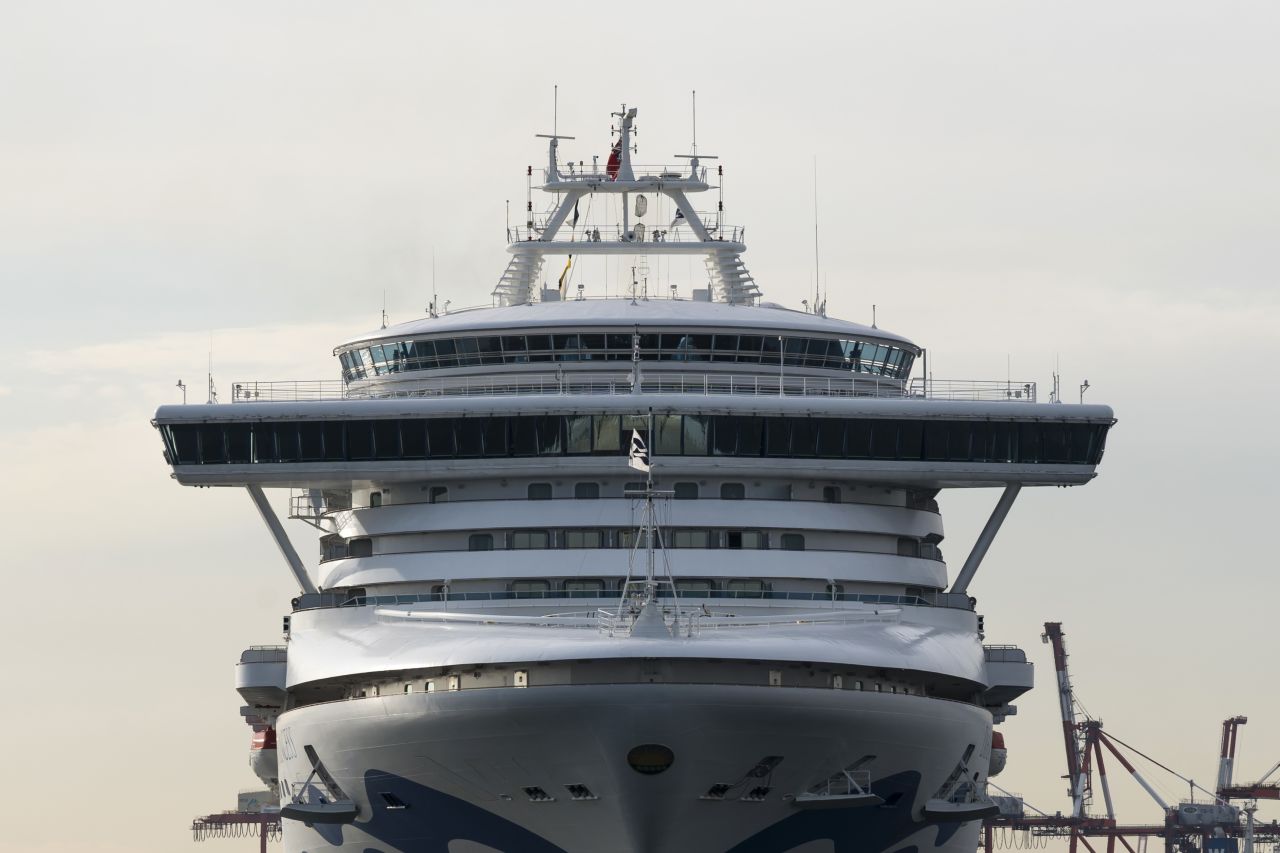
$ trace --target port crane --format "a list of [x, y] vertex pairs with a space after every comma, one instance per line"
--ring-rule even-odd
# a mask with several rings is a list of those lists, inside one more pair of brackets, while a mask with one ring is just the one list
[[[1164, 853], [1257, 853], [1257, 845], [1280, 846], [1280, 823], [1255, 824], [1254, 815], [1258, 799], [1280, 799], [1280, 784], [1268, 782], [1280, 768], [1280, 761], [1257, 782], [1239, 786], [1233, 783], [1238, 727], [1248, 721], [1243, 716], [1224, 720], [1216, 790], [1210, 792], [1104, 730], [1102, 721], [1088, 716], [1077, 720], [1075, 697], [1069, 672], [1065, 635], [1061, 623], [1047, 622], [1042, 638], [1053, 650], [1071, 805], [1070, 813], [1027, 815], [1027, 806], [1019, 797], [994, 797], [1001, 813], [984, 821], [982, 841], [986, 853], [997, 849], [997, 838], [1010, 833], [1039, 837], [1058, 837], [1067, 840], [1069, 851], [1145, 853], [1151, 840], [1161, 841]], [[1162, 809], [1163, 823], [1123, 824], [1117, 820], [1105, 755], [1109, 754]], [[1193, 800], [1170, 805], [1127, 757], [1124, 751], [1147, 760], [1192, 786]], [[1101, 791], [1105, 815], [1090, 814], [1096, 789]], [[1199, 802], [1193, 797], [1197, 788], [1207, 796]], [[1026, 846], [1015, 838], [1013, 846]], [[1243, 808], [1232, 801], [1245, 801]]]

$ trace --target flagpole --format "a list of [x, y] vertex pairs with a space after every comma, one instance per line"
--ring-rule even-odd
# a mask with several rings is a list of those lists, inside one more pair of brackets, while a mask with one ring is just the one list
[[654, 540], [656, 533], [656, 527], [654, 512], [653, 478], [652, 473], [654, 462], [654, 451], [655, 443], [653, 410], [651, 406], [648, 411], [648, 430], [646, 479], [646, 509], [648, 528], [646, 535], [648, 551], [647, 570], [647, 596], [651, 598], [656, 596], [656, 591], [654, 565]]

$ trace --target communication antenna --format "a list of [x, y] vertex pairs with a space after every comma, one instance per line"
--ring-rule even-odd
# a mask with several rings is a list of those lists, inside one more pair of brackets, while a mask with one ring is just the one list
[[692, 106], [692, 137], [691, 154], [697, 156], [696, 133], [696, 90], [692, 90], [691, 94]]
[[873, 309], [872, 324], [872, 328], [878, 328], [876, 324], [876, 314], [877, 308], [876, 304], [873, 304], [872, 309]]
[[[213, 350], [213, 336], [210, 332], [210, 343], [208, 353], [207, 384], [207, 404], [213, 404], [218, 403], [216, 387], [214, 381], [212, 372]], [[184, 400], [185, 398], [185, 389], [184, 391]]]
[[383, 295], [381, 315], [381, 328], [383, 329], [387, 328], [386, 295], [386, 290], [383, 288]]
[[182, 379], [179, 379], [176, 384], [176, 387], [182, 391], [184, 406], [187, 402], [187, 387], [184, 383]]
[[438, 297], [436, 283], [436, 250], [433, 246], [432, 253], [431, 282], [432, 288], [432, 297], [428, 307], [428, 313], [433, 318], [438, 317]]
[[814, 303], [816, 307], [819, 302], [820, 264], [818, 220], [818, 173], [817, 158], [814, 154], [813, 163], [814, 228], [815, 277]]
[[558, 84], [554, 84], [553, 89], [553, 135], [558, 135]]

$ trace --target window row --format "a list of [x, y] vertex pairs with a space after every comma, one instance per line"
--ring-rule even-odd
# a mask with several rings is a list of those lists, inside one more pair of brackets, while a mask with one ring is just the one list
[[[695, 500], [701, 497], [700, 483], [688, 481], [677, 481], [671, 484], [671, 496], [678, 500]], [[577, 500], [601, 499], [602, 495], [601, 483], [588, 481], [573, 483], [573, 498]], [[722, 500], [746, 500], [746, 484], [741, 482], [722, 482], [718, 488], [718, 497]], [[528, 500], [554, 500], [555, 490], [550, 482], [536, 482], [527, 484], [526, 495]], [[637, 497], [646, 489], [646, 483], [639, 481], [624, 482], [620, 492], [614, 492], [612, 496]], [[843, 489], [839, 486], [823, 486], [821, 501], [827, 503], [843, 503]], [[448, 486], [430, 486], [428, 492], [428, 503], [443, 503], [449, 500]], [[371, 491], [369, 506], [374, 507], [382, 506], [382, 493]], [[660, 479], [655, 478], [654, 487], [663, 488]], [[931, 511], [937, 512], [935, 500]], [[925, 507], [913, 506], [909, 508], [927, 508], [927, 503]], [[707, 497], [715, 496], [715, 491]]]
[[345, 380], [349, 381], [400, 372], [475, 366], [549, 362], [631, 362], [636, 348], [642, 361], [708, 362], [756, 364], [835, 369], [899, 379], [908, 377], [915, 354], [911, 349], [861, 340], [780, 335], [660, 333], [572, 333], [527, 335], [477, 336], [389, 342], [351, 349], [339, 354]]
[[1013, 421], [870, 419], [815, 417], [708, 415], [655, 415], [652, 437], [646, 416], [584, 414], [331, 421], [295, 421], [177, 424], [161, 426], [171, 464], [327, 462], [581, 455], [627, 455], [631, 430], [639, 431], [653, 456], [729, 456], [1013, 463], [1096, 464], [1100, 461], [1109, 424]]
[[[622, 578], [577, 578], [561, 579], [525, 579], [509, 581], [502, 590], [464, 591], [442, 584], [432, 585], [430, 593], [387, 595], [370, 595], [362, 588], [352, 588], [339, 598], [328, 594], [330, 602], [317, 606], [397, 605], [450, 601], [490, 601], [520, 599], [595, 598], [620, 596], [625, 582]], [[827, 583], [822, 591], [778, 590], [772, 581], [757, 579], [676, 578], [675, 592], [682, 596], [713, 599], [755, 598], [800, 601], [842, 601], [919, 606], [934, 605], [938, 599], [922, 588], [907, 587], [902, 594], [846, 592], [843, 584]], [[672, 589], [663, 585], [657, 591], [658, 598], [671, 598]]]
[[[535, 529], [473, 533], [468, 536], [467, 547], [468, 551], [517, 550], [634, 548], [647, 548], [644, 531], [631, 528], [622, 529], [585, 528], [561, 530]], [[759, 530], [723, 530], [688, 528], [671, 528], [660, 531], [661, 544], [668, 548], [694, 548], [744, 550], [760, 550], [774, 548], [791, 551], [805, 551], [804, 534], [792, 532], [770, 533]], [[345, 540], [335, 536], [328, 536], [321, 539], [321, 555], [323, 560], [373, 556], [372, 540], [366, 536]]]

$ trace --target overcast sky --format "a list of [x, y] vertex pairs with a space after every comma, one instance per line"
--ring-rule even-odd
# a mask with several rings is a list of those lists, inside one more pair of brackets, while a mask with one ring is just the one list
[[[879, 323], [928, 347], [936, 378], [1037, 380], [1043, 393], [1060, 363], [1065, 397], [1113, 404], [1119, 418], [1097, 481], [1083, 488], [1024, 491], [974, 585], [992, 642], [1022, 644], [1037, 663], [1040, 686], [1006, 725], [1010, 766], [996, 781], [1050, 812], [1067, 808], [1050, 656], [1037, 640], [1045, 619], [1065, 622], [1080, 697], [1111, 731], [1209, 786], [1221, 719], [1246, 713], [1238, 775], [1258, 775], [1280, 757], [1280, 693], [1275, 686], [1276, 547], [1267, 537], [1277, 499], [1275, 328], [1280, 322], [1280, 6], [1269, 2], [995, 2], [554, 4], [54, 2], [0, 3], [0, 422], [9, 605], [0, 624], [5, 660], [6, 772], [0, 786], [15, 815], [0, 846], [22, 851], [185, 850], [191, 816], [234, 807], [236, 790], [254, 786], [232, 673], [240, 648], [277, 641], [291, 580], [243, 493], [179, 488], [170, 481], [149, 419], [157, 405], [180, 400], [179, 377], [200, 401], [210, 344], [219, 388], [243, 378], [336, 378], [332, 343], [377, 325], [384, 297], [392, 322], [420, 317], [430, 295], [433, 251], [441, 302], [484, 304], [504, 265], [505, 200], [523, 205], [525, 167], [546, 157], [534, 133], [551, 130], [553, 84], [560, 84], [559, 129], [574, 160], [608, 153], [610, 109], [639, 105], [639, 162], [689, 150], [689, 90], [698, 89], [698, 147], [724, 157], [727, 221], [748, 227], [748, 264], [768, 298], [798, 307], [813, 283], [813, 161], [818, 158], [822, 257], [833, 315]], [[943, 495], [949, 561], [957, 568], [997, 494]], [[1160, 815], [1138, 787], [1120, 779], [1116, 798], [1130, 822], [1156, 822]], [[317, 552], [307, 528], [291, 521], [302, 554]], [[1186, 789], [1151, 770], [1171, 800]], [[583, 272], [590, 293], [606, 284]]]

